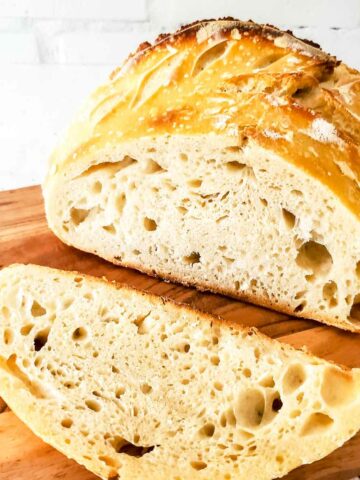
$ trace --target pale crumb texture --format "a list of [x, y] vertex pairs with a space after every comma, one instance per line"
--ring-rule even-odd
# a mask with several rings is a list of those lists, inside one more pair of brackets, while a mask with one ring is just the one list
[[[111, 161], [90, 168], [69, 181], [58, 181], [54, 191], [46, 193], [48, 218], [51, 227], [65, 243], [99, 255], [115, 263], [129, 266], [170, 279], [243, 298], [302, 317], [315, 319], [349, 330], [360, 331], [360, 223], [326, 187], [290, 164], [251, 141], [243, 148], [233, 146], [214, 135], [206, 137], [174, 137], [161, 140], [143, 139], [117, 149], [111, 156]], [[271, 131], [265, 131], [266, 135], [277, 136]]]
[[267, 338], [254, 330], [230, 325], [216, 318], [138, 291], [79, 274], [59, 271], [43, 267], [18, 265], [4, 269], [0, 274], [0, 393], [13, 411], [41, 438], [104, 479], [161, 480], [190, 480], [214, 478], [228, 480], [268, 480], [282, 476], [297, 466], [320, 459], [340, 446], [360, 429], [360, 373], [359, 369], [347, 370]]
[[62, 241], [79, 249], [96, 254], [118, 265], [129, 266], [166, 279], [233, 296], [301, 317], [315, 319], [347, 330], [360, 331], [360, 74], [320, 50], [274, 28], [235, 20], [199, 22], [165, 38], [152, 47], [145, 45], [112, 75], [111, 79], [91, 96], [64, 140], [54, 152], [43, 189], [48, 225]]

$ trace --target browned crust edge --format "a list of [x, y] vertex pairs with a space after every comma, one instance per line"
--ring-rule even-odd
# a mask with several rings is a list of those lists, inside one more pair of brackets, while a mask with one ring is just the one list
[[[241, 33], [246, 33], [260, 36], [266, 40], [274, 40], [284, 35], [288, 35], [297, 42], [302, 43], [314, 49], [318, 50], [318, 53], [312, 52], [312, 57], [318, 57], [326, 63], [327, 68], [332, 69], [341, 62], [327, 52], [323, 51], [318, 43], [295, 36], [291, 30], [282, 30], [271, 24], [259, 24], [251, 20], [243, 21], [230, 16], [216, 19], [205, 19], [196, 21], [182, 26], [173, 33], [162, 33], [157, 36], [152, 44], [147, 41], [141, 43], [135, 52], [129, 55], [128, 60], [139, 61], [144, 54], [148, 54], [152, 50], [161, 44], [166, 45], [179, 38], [193, 38], [200, 29], [212, 23], [224, 23], [220, 30], [224, 32], [228, 32], [235, 28]], [[229, 22], [228, 26], [224, 22]]]
[[244, 301], [253, 305], [263, 307], [287, 315], [291, 317], [295, 317], [307, 320], [311, 320], [326, 324], [330, 326], [339, 328], [345, 331], [349, 331], [355, 333], [360, 333], [360, 328], [352, 327], [351, 323], [347, 329], [343, 324], [334, 321], [325, 315], [323, 316], [317, 315], [316, 313], [312, 312], [310, 317], [291, 310], [286, 303], [275, 303], [266, 297], [253, 294], [249, 295], [243, 293], [235, 294], [232, 291], [220, 288], [215, 285], [210, 286], [199, 283], [184, 281], [175, 275], [170, 274], [154, 270], [147, 269], [144, 267], [133, 264], [115, 261], [109, 258], [101, 257], [115, 265], [127, 268], [131, 268], [153, 277], [161, 279], [167, 282], [174, 282], [185, 286], [194, 288], [201, 292], [209, 292], [226, 296], [238, 300]]

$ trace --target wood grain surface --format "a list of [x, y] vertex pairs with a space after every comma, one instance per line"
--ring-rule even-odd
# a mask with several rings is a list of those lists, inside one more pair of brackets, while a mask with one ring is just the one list
[[[316, 355], [352, 367], [360, 367], [360, 335], [345, 332], [310, 321], [295, 318], [218, 295], [199, 292], [194, 289], [164, 282], [156, 278], [149, 277], [133, 270], [114, 266], [92, 255], [81, 252], [63, 244], [49, 231], [46, 224], [40, 187], [36, 186], [0, 193], [0, 267], [15, 263], [32, 263], [101, 276], [191, 305], [201, 310], [250, 326], [255, 326], [271, 337], [290, 344], [298, 348], [304, 347]], [[96, 477], [35, 437], [28, 428], [17, 419], [0, 401], [0, 447], [0, 480], [46, 480], [51, 479], [74, 480], [95, 480]], [[286, 480], [347, 480], [360, 474], [360, 435], [358, 435], [328, 457], [311, 465], [300, 467], [287, 476]]]

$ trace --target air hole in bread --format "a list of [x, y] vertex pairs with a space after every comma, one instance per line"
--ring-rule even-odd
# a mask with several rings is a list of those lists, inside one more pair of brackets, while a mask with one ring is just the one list
[[98, 401], [91, 399], [85, 401], [85, 405], [91, 410], [95, 412], [99, 412], [101, 409], [101, 405]]
[[116, 229], [114, 225], [115, 224], [110, 224], [108, 225], [102, 226], [103, 230], [104, 230], [112, 235], [116, 234]]
[[1, 309], [1, 313], [2, 315], [5, 319], [9, 319], [10, 317], [10, 311], [8, 307], [4, 306]]
[[85, 340], [87, 338], [88, 334], [87, 330], [83, 327], [78, 327], [73, 331], [72, 335], [72, 339], [76, 342]]
[[214, 435], [215, 431], [215, 425], [212, 423], [208, 423], [204, 425], [199, 431], [200, 436], [205, 437], [211, 437]]
[[205, 462], [201, 461], [191, 461], [190, 464], [192, 468], [198, 471], [203, 470], [203, 469], [207, 468], [207, 464]]
[[297, 409], [292, 411], [291, 411], [289, 415], [291, 419], [292, 418], [293, 419], [299, 417], [301, 415], [301, 411]]
[[142, 393], [147, 394], [151, 393], [152, 389], [151, 385], [144, 383], [146, 384], [142, 384], [140, 388], [142, 392]]
[[215, 381], [214, 384], [214, 388], [219, 391], [222, 391], [223, 389], [223, 384], [221, 382], [217, 381]]
[[3, 338], [5, 345], [9, 345], [13, 342], [14, 338], [14, 334], [12, 330], [9, 328], [4, 329]]
[[184, 215], [188, 212], [188, 209], [182, 206], [178, 206], [180, 207], [177, 207], [177, 211], [183, 216]]
[[70, 381], [66, 381], [64, 384], [64, 387], [68, 389], [72, 389], [76, 387], [77, 386], [74, 382]]
[[235, 261], [235, 259], [230, 257], [222, 256], [224, 257], [222, 257], [227, 265], [230, 265], [234, 263]]
[[136, 318], [133, 322], [134, 324], [137, 328], [137, 333], [141, 335], [145, 334], [149, 332], [150, 324], [150, 319], [148, 319], [149, 316], [151, 312], [150, 312], [145, 315], [141, 315]]
[[22, 361], [22, 365], [26, 368], [30, 366], [30, 360], [28, 358], [24, 358]]
[[119, 171], [132, 165], [138, 161], [133, 158], [126, 155], [121, 161], [115, 162], [104, 162], [96, 165], [92, 165], [76, 178], [83, 178], [88, 176], [99, 171], [105, 170], [109, 172], [110, 174], [114, 175]]
[[235, 416], [234, 411], [232, 408], [228, 408], [226, 411], [221, 414], [220, 419], [220, 425], [224, 428], [227, 426], [232, 426], [232, 427], [236, 426], [237, 421]]
[[138, 458], [139, 458], [153, 451], [155, 447], [156, 446], [146, 446], [148, 447], [140, 446], [136, 445], [127, 441], [123, 441], [126, 442], [119, 448], [118, 453], [122, 453], [131, 456]]
[[72, 419], [68, 418], [66, 418], [61, 421], [61, 426], [63, 426], [65, 428], [71, 428], [73, 424], [73, 423]]
[[202, 185], [202, 180], [200, 179], [194, 179], [187, 181], [187, 183], [189, 187], [198, 188]]
[[357, 277], [360, 278], [360, 261], [358, 261], [356, 265], [356, 267], [355, 272]]
[[260, 202], [264, 207], [268, 207], [268, 201], [266, 199], [262, 198], [260, 198]]
[[295, 295], [295, 299], [297, 300], [303, 298], [307, 292], [306, 290], [304, 290], [297, 292]]
[[352, 297], [351, 295], [347, 295], [345, 298], [345, 301], [347, 305], [351, 305], [352, 301]]
[[294, 364], [289, 366], [283, 378], [282, 385], [284, 394], [287, 395], [291, 394], [295, 391], [305, 382], [306, 378], [306, 372], [304, 368], [301, 364]]
[[324, 433], [327, 430], [333, 425], [334, 421], [331, 417], [326, 414], [319, 412], [310, 415], [304, 424], [300, 432], [300, 436], [305, 436]]
[[125, 388], [124, 386], [120, 386], [116, 388], [115, 394], [116, 398], [120, 398], [125, 392]]
[[21, 370], [17, 364], [17, 355], [12, 353], [5, 363], [6, 367], [11, 373], [15, 377], [19, 380], [30, 393], [33, 396], [38, 399], [43, 399], [48, 398], [47, 392], [45, 392], [41, 385], [38, 382], [30, 380], [30, 378]]
[[296, 397], [297, 402], [300, 404], [303, 402], [304, 398], [304, 392], [300, 392]]
[[125, 193], [122, 192], [116, 197], [115, 204], [117, 211], [120, 215], [122, 214], [126, 203], [126, 197]]
[[[99, 460], [106, 464], [107, 466], [117, 468], [119, 467], [119, 462], [115, 459], [109, 456], [105, 455], [101, 455], [100, 457], [99, 455]], [[109, 480], [118, 480], [118, 476], [117, 474], [115, 475], [110, 475]]]
[[250, 428], [254, 428], [260, 426], [264, 415], [265, 409], [265, 399], [264, 395], [262, 391], [258, 389], [252, 388], [242, 393], [239, 397], [235, 405], [234, 410], [236, 419], [238, 424], [244, 427]]
[[83, 209], [72, 207], [70, 210], [70, 216], [71, 220], [75, 226], [77, 226], [84, 222], [88, 216], [91, 210], [87, 209]]
[[225, 53], [227, 45], [227, 40], [223, 40], [225, 41], [220, 42], [215, 45], [211, 46], [199, 55], [196, 60], [193, 67], [192, 72], [192, 77], [197, 75], [218, 59]]
[[50, 328], [49, 327], [42, 330], [37, 333], [34, 339], [34, 348], [37, 352], [41, 350], [46, 344], [48, 340], [48, 337], [50, 332]]
[[201, 258], [200, 253], [196, 252], [192, 252], [190, 255], [186, 256], [183, 257], [184, 262], [187, 264], [192, 265], [200, 262], [202, 260], [200, 260]]
[[352, 323], [355, 327], [360, 327], [360, 294], [357, 294], [354, 299], [353, 302], [348, 319], [348, 321]]
[[338, 289], [337, 285], [334, 281], [329, 281], [324, 285], [323, 290], [323, 298], [327, 303], [330, 308], [332, 308], [338, 305], [337, 295]]
[[294, 214], [293, 214], [289, 211], [288, 210], [283, 208], [282, 211], [282, 215], [284, 223], [286, 227], [286, 228], [290, 230], [294, 228], [296, 222], [296, 218]]
[[34, 360], [34, 366], [38, 368], [39, 367], [41, 366], [43, 358], [39, 356], [37, 356]]
[[210, 360], [212, 365], [217, 366], [220, 364], [220, 359], [218, 355], [215, 355], [211, 356]]
[[175, 347], [176, 351], [183, 353], [188, 353], [190, 350], [190, 344], [186, 343], [180, 343]]
[[294, 308], [294, 313], [299, 313], [303, 311], [307, 303], [308, 302], [304, 301], [298, 305]]
[[323, 245], [312, 240], [304, 243], [300, 248], [296, 259], [297, 265], [306, 270], [312, 270], [314, 275], [326, 275], [331, 269], [333, 261], [328, 249]]
[[243, 170], [246, 166], [246, 164], [241, 163], [237, 161], [230, 161], [225, 164], [228, 171], [229, 170], [231, 172], [237, 172]]
[[248, 368], [244, 368], [242, 371], [243, 375], [247, 378], [250, 378], [252, 375], [252, 373], [250, 369]]
[[34, 317], [38, 317], [42, 316], [46, 314], [46, 309], [42, 306], [35, 300], [34, 300], [31, 307], [31, 315]]
[[225, 220], [230, 216], [228, 215], [224, 215], [216, 219], [216, 222], [217, 224], [220, 223]]
[[180, 160], [184, 162], [187, 161], [188, 161], [188, 155], [184, 153], [180, 153], [179, 156]]
[[231, 146], [225, 147], [224, 152], [237, 153], [241, 151], [242, 149], [242, 147], [237, 145], [233, 145], [235, 146]]
[[348, 404], [356, 399], [356, 385], [353, 376], [349, 373], [340, 370], [334, 367], [330, 367], [325, 370], [321, 388], [321, 394], [326, 404], [332, 407], [337, 407]]
[[63, 301], [62, 306], [63, 310], [65, 310], [69, 308], [73, 303], [74, 302], [74, 298], [65, 298]]
[[145, 217], [143, 222], [145, 230], [150, 231], [154, 231], [157, 229], [157, 225], [156, 221], [150, 218], [146, 217]]
[[273, 376], [269, 375], [267, 375], [267, 376], [260, 380], [259, 385], [264, 387], [267, 388], [272, 388], [275, 386], [275, 382]]
[[158, 173], [160, 172], [164, 172], [165, 170], [155, 161], [151, 159], [148, 159], [146, 163], [145, 170], [144, 168], [145, 173], [150, 174]]
[[277, 412], [279, 412], [283, 406], [283, 403], [281, 399], [279, 394], [277, 393], [275, 397], [272, 402], [272, 411]]
[[93, 185], [92, 187], [92, 191], [94, 194], [98, 194], [101, 193], [102, 189], [102, 183], [100, 181], [96, 181]]
[[296, 197], [302, 197], [303, 195], [303, 193], [299, 190], [294, 189], [290, 191], [290, 194]]
[[232, 443], [232, 448], [237, 451], [241, 451], [245, 448], [242, 445], [235, 443], [233, 445]]

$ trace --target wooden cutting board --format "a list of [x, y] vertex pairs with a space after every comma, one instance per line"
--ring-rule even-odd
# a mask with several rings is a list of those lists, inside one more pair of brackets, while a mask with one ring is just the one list
[[[360, 335], [348, 333], [310, 321], [295, 318], [221, 296], [208, 293], [200, 293], [194, 289], [164, 282], [129, 269], [116, 267], [92, 255], [78, 251], [61, 243], [48, 229], [45, 220], [40, 187], [36, 186], [0, 193], [0, 267], [16, 262], [38, 264], [102, 276], [143, 289], [156, 294], [162, 295], [249, 326], [256, 326], [265, 334], [296, 347], [306, 346], [311, 352], [328, 360], [332, 360], [351, 367], [360, 367]], [[97, 478], [35, 437], [26, 426], [19, 421], [12, 412], [6, 410], [0, 414], [0, 480], [46, 480], [51, 479], [74, 480], [94, 480]], [[344, 446], [326, 458], [311, 465], [299, 468], [286, 477], [287, 480], [347, 480], [360, 474], [360, 433]]]

